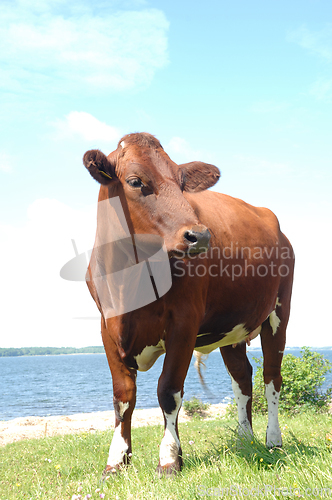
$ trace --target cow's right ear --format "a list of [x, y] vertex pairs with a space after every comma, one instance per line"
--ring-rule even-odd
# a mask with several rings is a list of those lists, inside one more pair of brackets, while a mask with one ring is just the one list
[[116, 157], [111, 154], [109, 158], [103, 153], [99, 150], [89, 150], [84, 154], [83, 159], [83, 163], [93, 178], [103, 185], [107, 185], [111, 183], [115, 178]]

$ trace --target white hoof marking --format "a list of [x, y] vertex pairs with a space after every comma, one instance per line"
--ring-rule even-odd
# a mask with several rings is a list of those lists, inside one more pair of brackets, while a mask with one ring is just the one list
[[108, 462], [107, 460], [107, 465], [114, 467], [124, 462], [124, 458], [128, 450], [128, 446], [121, 434], [121, 423], [115, 429], [109, 451]]
[[169, 414], [164, 412], [164, 414], [166, 421], [166, 426], [164, 436], [161, 442], [160, 449], [160, 464], [162, 467], [175, 462], [178, 460], [178, 455], [180, 447], [180, 442], [178, 437], [176, 433], [176, 419], [181, 406], [182, 400], [181, 393], [179, 392], [173, 395], [176, 404], [176, 408]]
[[[122, 435], [121, 431], [122, 427], [121, 423], [120, 423], [115, 429], [109, 451], [108, 462], [107, 460], [107, 465], [114, 467], [124, 462], [124, 458], [128, 450], [128, 446]], [[121, 420], [123, 417], [125, 412], [129, 407], [129, 402], [124, 403], [120, 401], [119, 404], [119, 413]]]
[[280, 393], [276, 391], [272, 380], [269, 384], [265, 384], [265, 395], [267, 400], [268, 406], [268, 423], [266, 435], [266, 445], [270, 448], [274, 446], [282, 446], [282, 438], [278, 420], [278, 409], [279, 399]]
[[239, 436], [249, 435], [253, 434], [252, 430], [247, 414], [247, 403], [250, 398], [250, 396], [243, 394], [241, 390], [239, 385], [231, 375], [232, 388], [237, 406], [238, 413], [239, 431]]

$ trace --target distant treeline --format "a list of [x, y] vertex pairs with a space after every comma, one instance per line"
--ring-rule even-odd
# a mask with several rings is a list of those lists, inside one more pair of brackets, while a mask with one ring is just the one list
[[59, 348], [55, 347], [34, 347], [12, 348], [0, 348], [0, 357], [28, 356], [43, 355], [60, 355], [65, 354], [100, 353], [104, 353], [104, 348], [101, 346], [92, 346], [88, 347], [80, 348], [67, 347], [63, 347]]

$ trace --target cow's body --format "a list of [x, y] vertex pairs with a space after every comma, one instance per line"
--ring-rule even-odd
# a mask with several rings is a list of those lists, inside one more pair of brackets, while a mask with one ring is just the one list
[[[136, 397], [136, 370], [147, 371], [161, 354], [166, 353], [162, 372], [158, 385], [158, 397], [165, 419], [165, 432], [160, 448], [159, 473], [171, 473], [181, 468], [181, 450], [177, 427], [177, 418], [183, 395], [183, 385], [194, 349], [205, 354], [219, 347], [230, 375], [238, 408], [240, 432], [251, 433], [251, 415], [252, 369], [246, 355], [246, 342], [260, 334], [264, 356], [264, 377], [269, 410], [269, 419], [266, 438], [268, 446], [281, 445], [281, 435], [278, 423], [278, 404], [281, 382], [280, 368], [285, 344], [285, 333], [289, 315], [293, 270], [293, 252], [287, 239], [281, 232], [276, 218], [268, 209], [252, 207], [240, 200], [221, 194], [204, 190], [214, 184], [218, 177], [214, 166], [196, 163], [177, 166], [169, 158], [155, 139], [146, 134], [133, 134], [121, 140], [117, 150], [106, 158], [96, 151], [86, 153], [84, 163], [96, 179], [105, 185], [100, 188], [99, 202], [119, 195], [131, 234], [157, 234], [163, 238], [169, 255], [172, 274], [172, 285], [169, 291], [157, 300], [145, 306], [127, 313], [107, 318], [103, 312], [94, 281], [95, 254], [93, 252], [89, 268], [88, 287], [102, 314], [102, 336], [113, 379], [114, 404], [116, 413], [115, 430], [105, 472], [113, 472], [127, 462], [131, 452], [131, 419]], [[208, 243], [208, 232], [211, 236], [208, 252], [202, 252]]]

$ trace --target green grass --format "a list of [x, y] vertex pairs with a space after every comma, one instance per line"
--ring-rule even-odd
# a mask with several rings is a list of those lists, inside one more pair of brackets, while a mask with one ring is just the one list
[[[306, 498], [329, 498], [328, 492], [321, 491], [322, 488], [332, 488], [332, 415], [307, 412], [299, 416], [289, 417], [281, 416], [280, 420], [284, 442], [283, 449], [267, 450], [264, 445], [266, 418], [258, 415], [254, 419], [255, 437], [249, 441], [239, 440], [235, 431], [236, 421], [223, 418], [214, 421], [194, 420], [179, 426], [183, 451], [184, 465], [183, 471], [174, 479], [157, 479], [154, 471], [158, 461], [158, 448], [163, 432], [161, 425], [133, 429], [133, 440], [134, 454], [132, 464], [119, 475], [101, 484], [100, 478], [106, 462], [112, 432], [87, 433], [22, 441], [0, 448], [0, 500], [19, 500], [23, 499], [60, 500], [71, 499], [73, 495], [81, 495], [83, 500], [88, 493], [92, 499], [100, 499], [100, 494], [104, 494], [106, 499], [133, 499], [180, 500], [218, 497], [229, 498], [296, 498], [300, 492]], [[270, 493], [264, 495], [264, 488], [273, 489]], [[312, 494], [304, 493], [307, 488], [311, 488]], [[243, 495], [237, 494], [237, 488], [241, 488]]]

